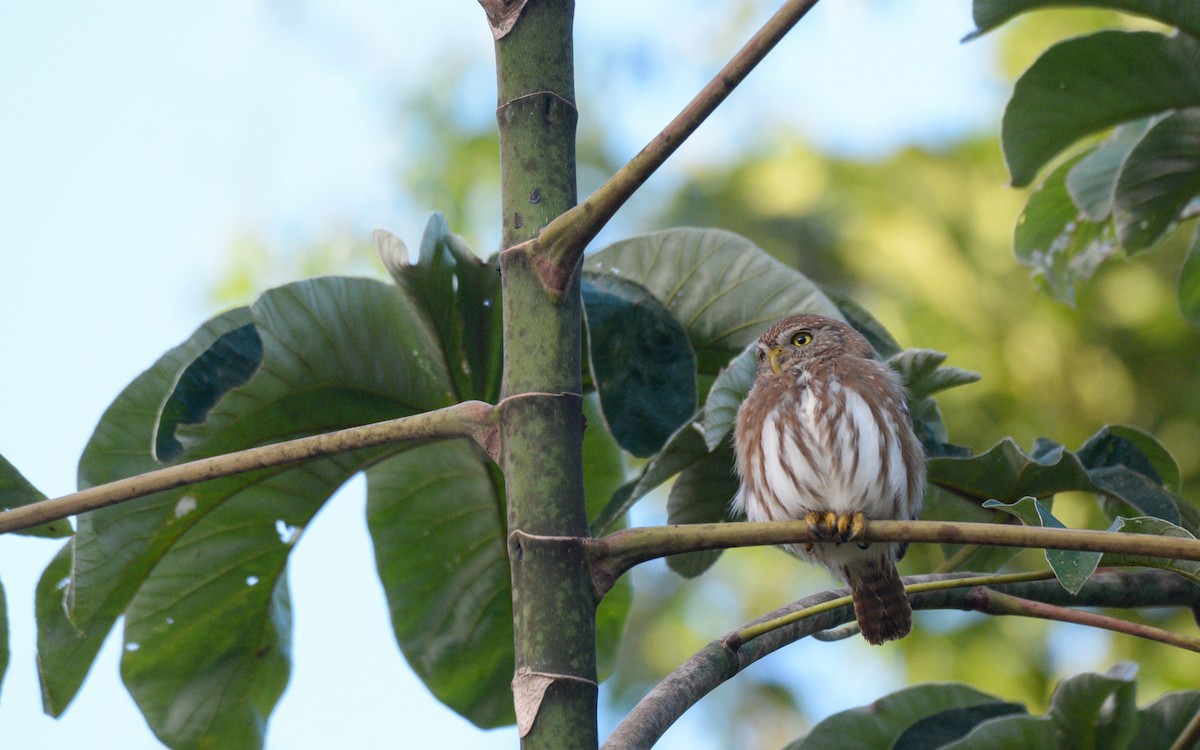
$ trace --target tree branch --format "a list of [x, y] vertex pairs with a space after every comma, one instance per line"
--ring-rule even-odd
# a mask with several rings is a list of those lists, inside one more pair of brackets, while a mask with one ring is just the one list
[[[738, 634], [763, 622], [778, 619], [837, 598], [847, 593], [844, 588], [807, 597], [755, 620], [708, 644], [654, 687], [625, 718], [603, 745], [604, 750], [651, 747], [684, 712], [719, 685], [766, 655], [807, 635], [838, 626], [854, 619], [853, 607], [848, 604], [764, 633], [744, 642]], [[1010, 584], [994, 587], [1008, 594], [1046, 604], [1126, 608], [1136, 606], [1200, 606], [1200, 588], [1176, 574], [1157, 572], [1107, 572], [1093, 576], [1077, 596], [1072, 596], [1053, 580]], [[948, 576], [917, 576], [905, 578], [906, 582], [920, 582], [909, 596], [914, 609], [973, 609], [980, 595], [977, 587], [920, 591], [921, 584], [968, 578], [961, 573]]]
[[[1061, 529], [965, 522], [868, 520], [864, 531], [856, 540], [864, 542], [899, 541], [1043, 548], [1142, 555], [1169, 559], [1200, 560], [1200, 539], [1088, 530]], [[624, 529], [586, 543], [593, 565], [593, 581], [599, 595], [606, 593], [619, 577], [635, 565], [648, 560], [686, 552], [747, 546], [829, 542], [818, 537], [804, 521], [791, 522], [695, 524]]]
[[258, 447], [172, 466], [87, 489], [67, 495], [0, 512], [0, 533], [18, 531], [177, 487], [261, 469], [294, 463], [348, 451], [411, 440], [470, 437], [495, 460], [499, 450], [499, 434], [493, 406], [481, 401], [467, 401], [441, 409], [411, 416]]
[[629, 198], [699, 126], [805, 14], [816, 4], [817, 0], [787, 0], [779, 10], [759, 29], [721, 70], [656, 137], [589, 197], [550, 222], [538, 236], [520, 247], [532, 257], [545, 260], [534, 265], [550, 293], [560, 294], [573, 274], [585, 247]]

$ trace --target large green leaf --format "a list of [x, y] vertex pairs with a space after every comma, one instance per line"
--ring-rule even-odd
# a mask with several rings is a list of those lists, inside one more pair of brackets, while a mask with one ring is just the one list
[[1181, 220], [1183, 211], [1200, 193], [1200, 106], [1176, 111], [1155, 123], [1138, 142], [1129, 154], [1116, 185], [1113, 213], [1119, 239], [1126, 252], [1132, 255], [1154, 246]]
[[1133, 663], [1119, 663], [1110, 668], [1105, 674], [1087, 673], [1073, 676], [1060, 682], [1053, 693], [1046, 716], [1057, 724], [1064, 736], [1071, 737], [1075, 747], [1126, 747], [1134, 737], [1137, 728], [1136, 693], [1135, 677], [1137, 668]]
[[962, 684], [939, 684], [931, 683], [903, 689], [883, 697], [869, 705], [836, 713], [820, 722], [804, 737], [786, 746], [786, 750], [870, 750], [894, 747], [906, 731], [923, 720], [939, 716], [960, 726], [963, 715], [950, 712], [991, 707], [1004, 707], [1019, 711], [1024, 709]]
[[[40, 655], [48, 710], [57, 713], [69, 702], [115, 617], [125, 612], [127, 648], [121, 665], [125, 680], [156, 734], [171, 747], [260, 747], [267, 716], [287, 681], [289, 616], [285, 560], [300, 532], [325, 500], [351, 474], [388, 450], [375, 449], [173, 490], [82, 516], [73, 547], [73, 572], [66, 587], [68, 620], [39, 601]], [[213, 408], [174, 423], [174, 432], [189, 459], [441, 407], [453, 402], [452, 386], [433, 337], [415, 305], [393, 287], [363, 279], [324, 278], [269, 290], [253, 305], [216, 317], [129, 386], [105, 414], [79, 465], [84, 487], [156, 468], [152, 440], [160, 406], [201, 381], [233, 386], [237, 379], [180, 377], [191, 368], [228, 361], [226, 357], [204, 357], [214, 346], [253, 345], [253, 337], [228, 337], [252, 322], [262, 348], [261, 363], [244, 385], [206, 400]], [[48, 570], [38, 596], [54, 599], [61, 571]]]
[[1104, 428], [1073, 454], [1061, 445], [1043, 438], [1038, 439], [1030, 453], [1024, 453], [1012, 439], [1005, 438], [983, 454], [969, 457], [932, 457], [927, 464], [929, 481], [964, 497], [974, 498], [980, 502], [991, 499], [1012, 503], [1024, 497], [1045, 498], [1064, 491], [1082, 491], [1100, 493], [1120, 504], [1136, 510], [1140, 514], [1155, 516], [1177, 524], [1180, 519], [1177, 500], [1164, 485], [1149, 460], [1133, 441]]
[[716, 229], [678, 228], [638, 236], [615, 243], [585, 258], [585, 270], [615, 275], [637, 282], [657, 298], [686, 329], [701, 373], [715, 374], [734, 356], [754, 341], [770, 324], [788, 315], [806, 312], [842, 319], [838, 307], [802, 274], [781, 264], [743, 237]]
[[735, 358], [719, 373], [710, 390], [703, 410], [702, 429], [706, 446], [710, 451], [715, 450], [731, 432], [735, 423], [737, 411], [753, 384], [757, 374], [757, 361], [754, 349], [748, 349]]
[[1191, 690], [1168, 693], [1152, 703], [1140, 709], [1138, 713], [1137, 750], [1170, 750], [1196, 715], [1200, 714], [1200, 691]]
[[1167, 36], [1152, 32], [1107, 31], [1062, 42], [1049, 49], [1018, 79], [1002, 120], [1002, 145], [1015, 187], [1030, 184], [1042, 167], [1071, 144], [1100, 130], [1168, 110], [1200, 105], [1200, 41], [1187, 35]]
[[696, 356], [680, 323], [640, 284], [615, 275], [585, 272], [581, 286], [587, 327], [588, 361], [609, 429], [622, 447], [637, 456], [646, 457], [658, 451], [670, 436], [697, 408]]
[[[1056, 577], [1065, 589], [1073, 595], [1078, 593], [1096, 569], [1101, 559], [1101, 553], [1045, 549], [1044, 554]], [[991, 499], [982, 504], [986, 508], [1001, 509], [1017, 517], [1027, 526], [1043, 528], [1066, 528], [1041, 502], [1032, 497], [1026, 497], [1014, 503], [1006, 504]]]
[[[1192, 560], [1170, 560], [1159, 557], [1127, 554], [1106, 553], [1101, 560], [1101, 564], [1107, 566], [1129, 566], [1152, 567], [1176, 573], [1200, 585], [1200, 562]], [[1158, 518], [1146, 517], [1137, 518], [1117, 518], [1109, 530], [1127, 533], [1149, 534], [1190, 539], [1196, 538], [1185, 529]]]
[[1200, 7], [1192, 0], [973, 0], [973, 19], [977, 27], [972, 38], [995, 28], [1021, 13], [1044, 8], [1061, 7], [1083, 7], [1104, 8], [1132, 13], [1156, 20], [1168, 25], [1175, 26], [1192, 35], [1200, 37]]
[[[46, 500], [46, 496], [24, 477], [13, 465], [0, 454], [0, 511], [5, 511]], [[71, 535], [71, 525], [68, 519], [48, 523], [19, 531], [14, 533], [30, 536], [49, 538], [61, 538]]]
[[1080, 166], [1088, 162], [1075, 158], [1056, 168], [1030, 196], [1014, 230], [1014, 251], [1019, 262], [1030, 268], [1056, 299], [1069, 304], [1074, 302], [1074, 285], [1091, 277], [1102, 262], [1113, 255], [1118, 248], [1114, 231], [1109, 223], [1092, 221], [1076, 204], [1069, 192], [1066, 179]]
[[[740, 483], [731, 469], [734, 461], [732, 444], [726, 443], [681, 471], [671, 488], [667, 507], [669, 524], [708, 523], [722, 522], [729, 518], [731, 501]], [[686, 577], [696, 577], [708, 569], [721, 555], [720, 549], [669, 556], [666, 563], [672, 570]]]
[[438, 699], [481, 726], [492, 727], [514, 722], [508, 686], [512, 678], [513, 648], [511, 592], [506, 550], [502, 481], [497, 472], [489, 469], [473, 447], [460, 441], [416, 448], [383, 461], [368, 470], [368, 522], [375, 548], [377, 568], [387, 597], [397, 641], [412, 667]]

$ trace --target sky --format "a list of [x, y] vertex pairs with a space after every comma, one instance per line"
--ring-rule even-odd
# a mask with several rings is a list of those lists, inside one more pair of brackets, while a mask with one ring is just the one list
[[[381, 0], [215, 0], [201, 5], [118, 0], [101, 4], [5, 0], [0, 9], [0, 267], [0, 452], [51, 497], [74, 490], [75, 463], [104, 407], [132, 378], [219, 309], [211, 294], [228, 269], [230, 247], [248, 232], [285, 251], [346, 230], [365, 239], [373, 227], [389, 228], [414, 245], [431, 206], [406, 197], [397, 177], [416, 147], [401, 104], [421, 92], [426, 73], [449, 61], [466, 67], [460, 90], [445, 93], [468, 122], [490, 122], [495, 105], [492, 41], [477, 2], [410, 3]], [[968, 0], [842, 0], [820, 4], [654, 179], [682, 181], [692, 167], [728, 157], [760, 135], [763, 121], [776, 122], [827, 151], [870, 158], [910, 143], [933, 144], [998, 124], [1006, 85], [993, 77], [990, 41], [957, 42], [971, 27]], [[363, 518], [363, 483], [355, 479], [323, 509], [293, 553], [290, 572], [296, 621], [293, 677], [270, 723], [267, 748], [394, 747], [400, 732], [415, 746], [515, 748], [514, 729], [483, 733], [435, 701], [405, 665], [390, 632]], [[741, 39], [730, 28], [728, 2], [607, 0], [577, 4], [577, 87], [582, 119], [599, 120], [610, 152], [622, 159], [632, 156], [696, 91]], [[104, 747], [160, 748], [118, 680], [119, 627], [104, 648], [78, 698], [59, 721], [42, 715], [34, 665], [33, 586], [58, 543], [11, 536], [0, 537], [0, 571], [9, 609], [12, 662], [0, 690], [0, 734], [5, 749], [91, 747], [102, 730]], [[874, 699], [876, 695], [828, 684], [807, 706], [820, 715]], [[684, 720], [659, 746], [706, 748], [703, 726]], [[755, 2], [737, 27], [765, 16], [771, 3]]]

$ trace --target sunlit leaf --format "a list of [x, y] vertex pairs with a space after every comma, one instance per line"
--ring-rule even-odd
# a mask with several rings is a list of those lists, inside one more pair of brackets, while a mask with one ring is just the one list
[[1014, 230], [1014, 249], [1017, 259], [1032, 270], [1056, 299], [1073, 305], [1075, 284], [1090, 278], [1102, 262], [1113, 255], [1118, 249], [1114, 231], [1108, 222], [1100, 223], [1089, 220], [1075, 203], [1067, 189], [1065, 179], [1082, 161], [1075, 159], [1057, 167], [1030, 196]]
[[930, 683], [903, 689], [881, 698], [870, 705], [839, 712], [816, 724], [806, 736], [786, 746], [786, 750], [843, 750], [847, 748], [891, 748], [908, 729], [925, 719], [950, 711], [988, 706], [1012, 706], [1000, 699], [961, 684], [934, 684]]
[[1153, 125], [1130, 152], [1116, 184], [1113, 213], [1119, 239], [1126, 252], [1132, 255], [1155, 246], [1180, 220], [1183, 209], [1200, 193], [1200, 106], [1173, 112]]
[[1118, 126], [1105, 141], [1081, 158], [1067, 173], [1065, 183], [1071, 199], [1087, 219], [1096, 222], [1104, 221], [1111, 215], [1117, 182], [1130, 152], [1156, 119], [1151, 117]]
[[1175, 26], [1194, 36], [1200, 36], [1200, 15], [1193, 0], [973, 0], [973, 19], [977, 27], [972, 38], [999, 26], [1021, 13], [1039, 9], [1057, 7], [1081, 7], [1104, 8], [1132, 13], [1156, 20], [1168, 25]]
[[672, 315], [641, 285], [618, 276], [585, 272], [582, 288], [592, 380], [599, 393], [605, 419], [610, 430], [621, 446], [635, 455], [645, 457], [657, 452], [671, 435], [697, 409], [696, 358], [685, 331]]
[[[731, 469], [734, 460], [732, 444], [727, 443], [681, 471], [671, 488], [667, 507], [669, 524], [714, 523], [727, 520], [730, 515], [730, 503], [738, 488], [738, 481]], [[686, 577], [696, 577], [706, 570], [720, 557], [721, 549], [668, 556], [667, 563], [672, 570]]]
[[[43, 501], [47, 498], [0, 454], [0, 511], [5, 511]], [[13, 532], [22, 535], [47, 538], [62, 538], [71, 534], [70, 520], [64, 519]]]
[[741, 236], [715, 229], [679, 228], [647, 234], [620, 241], [586, 257], [584, 270], [613, 274], [639, 283], [658, 299], [686, 329], [702, 373], [716, 374], [731, 358], [753, 342], [772, 323], [788, 315], [806, 312], [842, 318], [837, 308], [805, 275], [786, 267]]
[[1020, 77], [1005, 111], [1002, 128], [1003, 149], [1015, 186], [1027, 186], [1050, 160], [1079, 139], [1117, 125], [1171, 109], [1200, 105], [1200, 41], [1187, 35], [1166, 36], [1155, 32], [1106, 31], [1065, 41], [1051, 47]]
[[1200, 327], [1200, 223], [1194, 231], [1188, 250], [1186, 258], [1180, 272], [1177, 294], [1178, 302], [1182, 315], [1192, 326]]
[[[1043, 552], [1056, 577], [1065, 589], [1072, 594], [1077, 594], [1098, 566], [1102, 553], [1059, 550], [1046, 548]], [[1025, 525], [1040, 528], [1066, 528], [1041, 502], [1031, 497], [1026, 497], [1014, 503], [1008, 504], [992, 500], [986, 501], [982, 507], [1005, 510], [1019, 518]]]

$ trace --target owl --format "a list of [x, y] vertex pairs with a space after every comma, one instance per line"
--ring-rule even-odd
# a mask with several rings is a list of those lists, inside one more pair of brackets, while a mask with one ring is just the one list
[[864, 638], [874, 645], [901, 638], [911, 631], [911, 608], [895, 565], [907, 548], [903, 543], [856, 543], [865, 519], [915, 519], [919, 511], [925, 484], [924, 456], [907, 407], [905, 389], [897, 373], [877, 359], [867, 339], [845, 323], [817, 315], [798, 315], [776, 322], [757, 341], [757, 378], [738, 411], [735, 426], [736, 468], [741, 485], [732, 503], [751, 521], [806, 521], [820, 537], [834, 542], [788, 545], [790, 553], [822, 565], [851, 588], [857, 621]]

